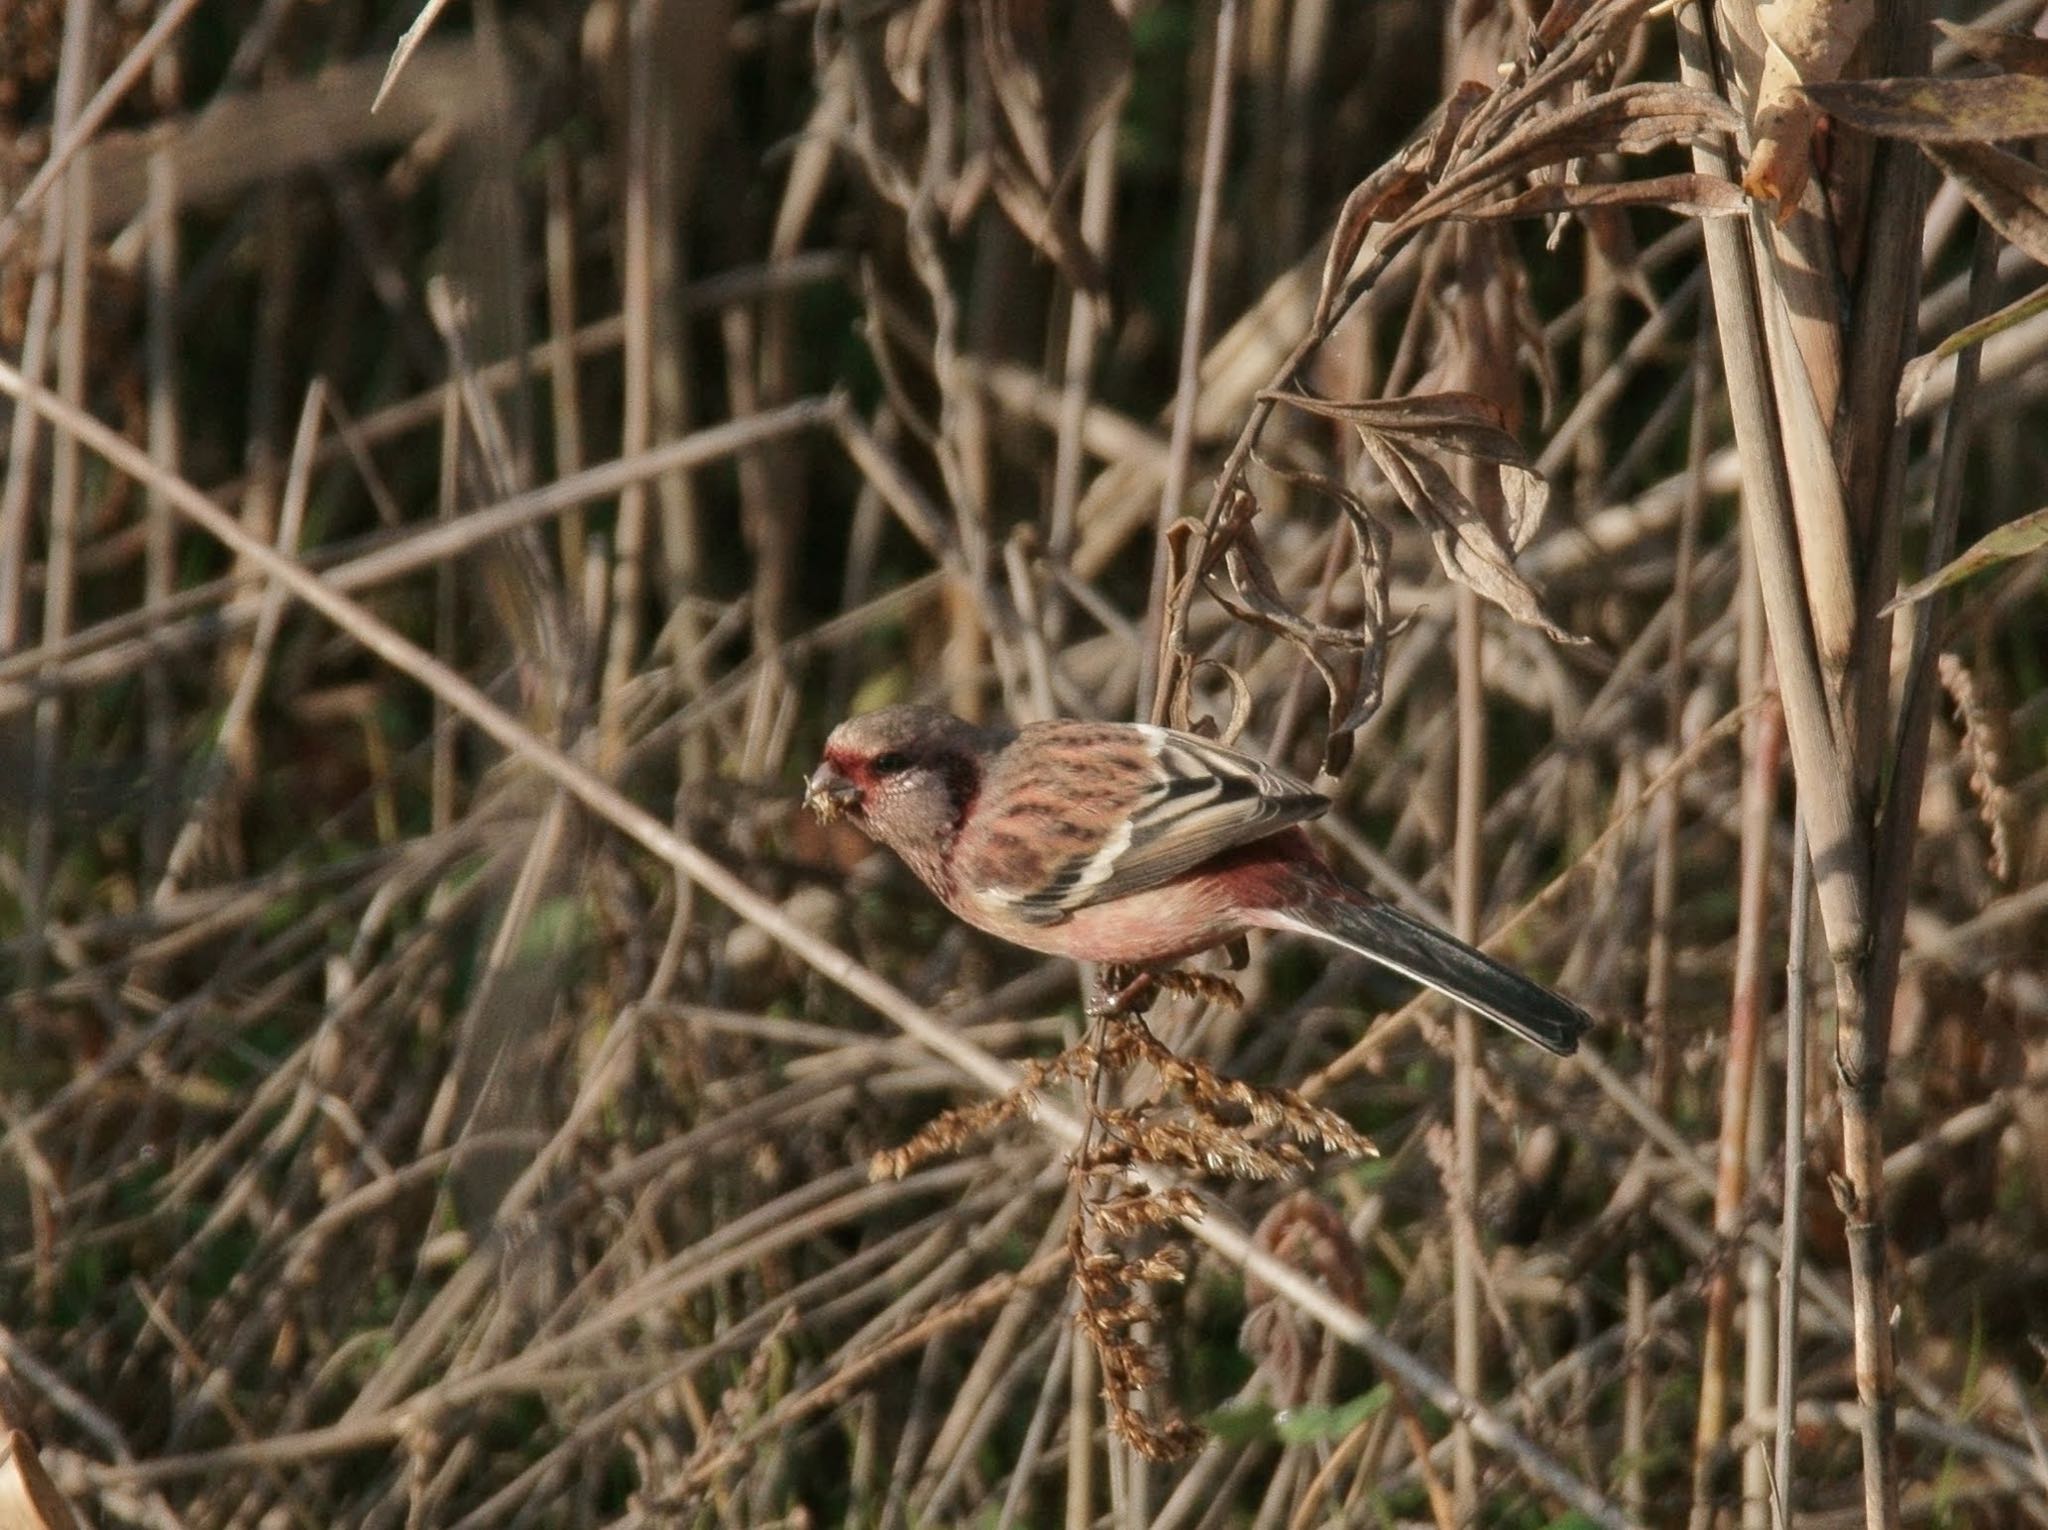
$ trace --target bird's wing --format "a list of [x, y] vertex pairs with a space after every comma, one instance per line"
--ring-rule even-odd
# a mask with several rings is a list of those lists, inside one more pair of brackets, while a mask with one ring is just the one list
[[1331, 803], [1305, 783], [1247, 755], [1186, 733], [1147, 725], [1058, 722], [1028, 726], [994, 761], [956, 848], [955, 869], [979, 898], [1031, 923], [1056, 924], [1074, 911], [1154, 887], [1218, 854], [1324, 813]]

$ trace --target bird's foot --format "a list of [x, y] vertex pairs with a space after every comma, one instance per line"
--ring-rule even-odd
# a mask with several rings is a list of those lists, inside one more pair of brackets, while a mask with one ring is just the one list
[[1097, 983], [1085, 1001], [1085, 1013], [1090, 1022], [1143, 1014], [1162, 987], [1158, 974], [1122, 964], [1104, 964], [1100, 969]]
[[1159, 995], [1202, 999], [1236, 1008], [1243, 1004], [1243, 994], [1232, 981], [1218, 974], [1186, 969], [1147, 970], [1120, 964], [1104, 964], [1100, 970], [1098, 982], [1086, 1002], [1085, 1013], [1091, 1021], [1143, 1015]]

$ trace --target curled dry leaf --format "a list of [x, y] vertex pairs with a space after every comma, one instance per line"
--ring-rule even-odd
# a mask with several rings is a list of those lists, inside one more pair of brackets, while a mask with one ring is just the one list
[[[1178, 679], [1168, 713], [1168, 724], [1178, 730], [1214, 740], [1228, 747], [1235, 745], [1250, 720], [1253, 704], [1251, 686], [1234, 666], [1212, 658], [1198, 658], [1178, 669]], [[1211, 716], [1193, 713], [1193, 680], [1205, 671], [1214, 671], [1231, 693], [1230, 710], [1224, 722], [1219, 726]]]
[[1916, 357], [1903, 369], [1899, 391], [1898, 415], [1902, 420], [1912, 413], [1922, 392], [1942, 364], [1972, 346], [1981, 344], [2048, 310], [2048, 285], [2035, 289], [1980, 320], [1956, 330], [1931, 350]]
[[1321, 332], [1331, 323], [1336, 301], [1373, 225], [1403, 215], [1426, 190], [1428, 179], [1426, 167], [1428, 148], [1419, 141], [1385, 164], [1349, 193], [1338, 217], [1326, 258], [1312, 327]]
[[1556, 109], [1532, 113], [1498, 141], [1447, 172], [1437, 186], [1395, 225], [1400, 231], [1461, 214], [1464, 208], [1511, 194], [1510, 187], [1523, 178], [1571, 160], [1609, 153], [1636, 155], [1730, 131], [1739, 124], [1732, 108], [1712, 93], [1673, 84], [1640, 83], [1605, 91]]
[[[1542, 608], [1540, 596], [1513, 567], [1513, 547], [1456, 485], [1441, 463], [1412, 441], [1399, 436], [1360, 431], [1364, 447], [1405, 505], [1426, 526], [1445, 572], [1525, 624], [1537, 628], [1559, 643], [1576, 644], [1587, 641], [1559, 627]], [[1546, 490], [1540, 477], [1527, 469], [1501, 465], [1501, 480], [1513, 520], [1529, 527], [1539, 515]]]
[[1366, 647], [1361, 635], [1302, 616], [1290, 609], [1279, 591], [1255, 534], [1246, 528], [1233, 542], [1223, 560], [1227, 581], [1211, 579], [1210, 592], [1235, 618], [1279, 636], [1297, 648], [1322, 678], [1329, 700], [1329, 717], [1322, 769], [1335, 774], [1348, 762], [1350, 734], [1361, 721], [1355, 672], [1358, 666], [1333, 659], [1326, 650], [1358, 652]]
[[2023, 33], [1968, 26], [1937, 19], [1935, 25], [1945, 36], [1981, 61], [2002, 69], [2035, 76], [2048, 77], [2048, 40]]
[[[1542, 106], [1540, 90], [1551, 92], [1592, 63], [1559, 55], [1514, 93], [1515, 126], [1488, 144], [1481, 120], [1495, 128], [1511, 108], [1487, 85], [1469, 80], [1457, 86], [1430, 131], [1353, 189], [1339, 214], [1327, 252], [1313, 327], [1321, 332], [1333, 321], [1345, 283], [1375, 225], [1386, 224], [1388, 240], [1446, 218], [1507, 218], [1587, 208], [1655, 205], [1688, 216], [1718, 215], [1739, 206], [1737, 193], [1710, 177], [1674, 176], [1619, 186], [1578, 186], [1574, 175], [1562, 175], [1523, 197], [1522, 179], [1548, 175], [1598, 153], [1638, 154], [1736, 129], [1740, 120], [1719, 96], [1673, 84], [1641, 83], [1598, 92], [1562, 107]], [[1632, 2], [1601, 8], [1619, 15], [1640, 8]]]
[[1544, 183], [1521, 192], [1466, 206], [1451, 216], [1464, 221], [1508, 219], [1555, 213], [1651, 206], [1686, 217], [1729, 216], [1743, 211], [1748, 204], [1742, 187], [1719, 177], [1694, 173], [1679, 174], [1613, 183]]
[[[1548, 484], [1533, 469], [1525, 449], [1505, 425], [1500, 409], [1491, 399], [1471, 392], [1450, 391], [1378, 401], [1331, 401], [1291, 392], [1261, 395], [1317, 415], [1348, 421], [1358, 429], [1370, 453], [1378, 442], [1397, 443], [1400, 451], [1425, 460], [1446, 452], [1498, 465], [1506, 515], [1504, 554], [1519, 552], [1535, 533], [1547, 504]], [[1415, 476], [1404, 471], [1387, 475], [1411, 510], [1435, 530], [1438, 524], [1417, 507], [1401, 484]], [[1487, 524], [1465, 496], [1452, 488], [1459, 504], [1483, 526]], [[1578, 641], [1563, 634], [1545, 619], [1535, 623], [1562, 641]], [[1446, 569], [1460, 578], [1459, 569], [1447, 561]], [[1497, 598], [1491, 589], [1473, 586], [1491, 598]], [[1444, 475], [1439, 465], [1429, 479]]]
[[1438, 111], [1433, 127], [1352, 189], [1340, 211], [1325, 262], [1313, 326], [1320, 333], [1334, 318], [1338, 296], [1374, 225], [1399, 220], [1444, 172], [1474, 110], [1492, 95], [1491, 87], [1476, 81], [1460, 81]]
[[1754, 198], [1778, 203], [1780, 222], [1796, 208], [1810, 175], [1812, 138], [1820, 111], [1800, 87], [1836, 81], [1875, 15], [1875, 0], [1780, 0], [1757, 7], [1757, 19], [1768, 43], [1752, 126], [1753, 149], [1742, 185]]
[[1439, 449], [1492, 462], [1526, 465], [1529, 459], [1519, 440], [1507, 429], [1499, 406], [1483, 395], [1458, 390], [1414, 395], [1388, 400], [1333, 401], [1301, 393], [1271, 391], [1259, 397], [1319, 416], [1351, 423], [1362, 430], [1422, 436]]
[[2015, 559], [2036, 554], [2048, 548], [2048, 506], [2017, 519], [1989, 533], [1943, 567], [1904, 590], [1884, 609], [1887, 615], [1904, 606], [1920, 601], [1968, 578]]
[[[1303, 410], [1353, 423], [1373, 461], [1404, 504], [1429, 531], [1440, 560], [1448, 575], [1562, 644], [1586, 641], [1558, 626], [1543, 610], [1539, 595], [1514, 568], [1513, 557], [1532, 537], [1547, 503], [1548, 485], [1530, 466], [1521, 445], [1499, 422], [1499, 412], [1490, 402], [1473, 394], [1443, 393], [1389, 401], [1337, 402], [1287, 392], [1265, 395]], [[1497, 465], [1508, 524], [1497, 529], [1456, 485], [1436, 455], [1446, 451]]]
[[1433, 184], [1441, 180], [1456, 157], [1466, 146], [1471, 128], [1480, 115], [1480, 108], [1496, 101], [1493, 87], [1478, 81], [1463, 80], [1453, 87], [1439, 114], [1434, 131], [1430, 134], [1426, 178]]
[[2048, 263], [2048, 173], [2032, 162], [1988, 144], [1923, 144], [1921, 149], [1948, 175], [1982, 216], [2009, 242], [2036, 262]]
[[1828, 115], [1866, 132], [1925, 143], [1969, 143], [2048, 136], [2048, 78], [2010, 73], [1963, 79], [1907, 78], [1862, 81], [1808, 86], [1804, 93]]
[[[1177, 629], [1175, 614], [1191, 601], [1202, 580], [1190, 575], [1193, 545], [1201, 540], [1202, 524], [1189, 517], [1180, 517], [1164, 531], [1166, 611], [1162, 626], [1161, 676], [1159, 684], [1167, 699], [1164, 721], [1186, 730], [1189, 715], [1193, 657], [1183, 648], [1173, 646], [1172, 635]], [[1241, 488], [1235, 492], [1232, 505], [1214, 540], [1203, 544], [1202, 561], [1204, 573], [1221, 563], [1217, 544], [1227, 540], [1242, 514], [1236, 501], [1251, 497]]]
[[1616, 65], [1625, 54], [1641, 44], [1643, 18], [1655, 7], [1668, 5], [1669, 0], [1555, 0], [1535, 23], [1521, 81], [1506, 92], [1511, 114], [1518, 115], [1528, 102], [1539, 97], [1557, 98], [1565, 88], [1589, 78], [1613, 78]]
[[1353, 533], [1354, 564], [1360, 580], [1360, 614], [1355, 641], [1344, 646], [1356, 649], [1356, 674], [1347, 700], [1332, 690], [1322, 770], [1339, 775], [1350, 761], [1354, 732], [1377, 711], [1382, 699], [1388, 641], [1406, 626], [1391, 615], [1391, 537], [1387, 528], [1369, 512], [1362, 499], [1336, 480], [1305, 469], [1277, 464], [1260, 457], [1261, 466], [1287, 481], [1339, 504]]

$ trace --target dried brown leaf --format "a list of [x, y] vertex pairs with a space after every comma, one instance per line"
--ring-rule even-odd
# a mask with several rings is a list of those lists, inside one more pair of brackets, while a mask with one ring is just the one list
[[1442, 106], [1435, 130], [1431, 136], [1425, 175], [1432, 184], [1442, 177], [1466, 141], [1468, 132], [1480, 108], [1493, 99], [1493, 88], [1476, 80], [1462, 80], [1456, 84]]
[[1314, 325], [1319, 330], [1329, 322], [1335, 300], [1374, 223], [1396, 220], [1411, 207], [1441, 175], [1474, 108], [1491, 94], [1489, 87], [1475, 81], [1460, 81], [1440, 108], [1430, 133], [1411, 142], [1350, 191], [1338, 216], [1326, 257]]
[[1524, 78], [1502, 91], [1505, 119], [1516, 120], [1535, 102], [1562, 99], [1565, 93], [1591, 80], [1596, 91], [1612, 80], [1627, 51], [1641, 47], [1643, 16], [1668, 0], [1595, 0], [1589, 4], [1556, 0], [1535, 25], [1523, 64]]
[[1380, 433], [1420, 436], [1429, 447], [1496, 463], [1526, 465], [1530, 459], [1518, 439], [1507, 430], [1500, 408], [1490, 399], [1477, 393], [1457, 391], [1410, 395], [1388, 400], [1333, 401], [1298, 392], [1262, 392], [1260, 398]]
[[1978, 59], [1999, 68], [2024, 74], [2048, 77], [2048, 40], [2027, 34], [1958, 24], [1937, 19], [1935, 24], [1944, 35]]
[[2048, 172], [2015, 154], [1986, 144], [1921, 144], [1922, 150], [1949, 176], [1977, 210], [2009, 242], [2037, 262], [2048, 263]]
[[1499, 193], [1506, 184], [1569, 160], [1607, 153], [1637, 154], [1734, 130], [1740, 123], [1730, 105], [1711, 93], [1669, 83], [1639, 83], [1605, 91], [1561, 107], [1531, 115], [1498, 142], [1451, 171], [1396, 227], [1408, 228], [1458, 214], [1462, 208]]
[[1354, 187], [1339, 213], [1325, 261], [1313, 325], [1319, 331], [1329, 324], [1336, 299], [1374, 224], [1399, 217], [1415, 204], [1427, 187], [1427, 174], [1423, 164], [1426, 148], [1418, 142]]
[[1467, 206], [1451, 216], [1466, 221], [1516, 218], [1547, 214], [1647, 206], [1689, 217], [1727, 216], [1744, 211], [1748, 203], [1743, 188], [1720, 177], [1693, 173], [1682, 173], [1648, 179], [1600, 183], [1545, 183], [1515, 194]]
[[1814, 103], [1800, 89], [1837, 80], [1874, 15], [1875, 0], [1784, 0], [1758, 7], [1757, 18], [1768, 42], [1752, 126], [1753, 153], [1742, 183], [1751, 196], [1779, 203], [1781, 222], [1798, 203], [1810, 176], [1812, 135], [1819, 118]]
[[[1446, 573], [1527, 625], [1534, 626], [1559, 643], [1576, 644], [1587, 641], [1559, 627], [1542, 608], [1540, 597], [1514, 567], [1512, 547], [1458, 488], [1440, 463], [1410, 440], [1399, 435], [1360, 430], [1365, 449], [1407, 507], [1427, 529]], [[1541, 480], [1527, 470], [1503, 465], [1501, 483], [1524, 535], [1542, 509]]]
[[1547, 508], [1550, 489], [1547, 480], [1532, 468], [1502, 463], [1498, 471], [1507, 523], [1505, 529], [1510, 547], [1518, 554], [1532, 540]]
[[[1608, 38], [1634, 25], [1653, 0], [1578, 0], [1552, 6], [1531, 49], [1536, 66], [1507, 96], [1482, 82], [1466, 80], [1454, 87], [1426, 140], [1419, 139], [1352, 190], [1337, 220], [1325, 262], [1313, 327], [1326, 330], [1338, 306], [1343, 284], [1375, 223], [1401, 233], [1459, 213], [1458, 209], [1493, 193], [1487, 217], [1509, 217], [1507, 184], [1530, 175], [1575, 182], [1577, 162], [1597, 152], [1639, 153], [1737, 126], [1733, 110], [1713, 94], [1667, 84], [1643, 84], [1605, 90], [1559, 108], [1544, 104], [1597, 66]], [[1577, 206], [1662, 204], [1686, 213], [1723, 211], [1727, 194], [1711, 189], [1700, 194], [1701, 207], [1669, 200], [1679, 188], [1660, 180], [1657, 191], [1640, 197], [1609, 190], [1552, 207], [1533, 200], [1526, 211], [1537, 213]], [[1515, 123], [1498, 142], [1473, 150], [1505, 123]]]
[[[1253, 704], [1250, 685], [1235, 667], [1213, 658], [1198, 658], [1178, 667], [1174, 689], [1168, 710], [1168, 724], [1178, 730], [1213, 739], [1228, 746], [1233, 745], [1250, 720]], [[1230, 692], [1231, 706], [1224, 722], [1219, 726], [1212, 717], [1193, 713], [1192, 681], [1203, 670], [1216, 671]]]
[[1921, 600], [1990, 569], [2019, 558], [2032, 556], [2048, 549], [2048, 507], [2042, 507], [1992, 531], [1941, 568], [1902, 591], [1884, 609], [1884, 615]]
[[1329, 695], [1330, 709], [1321, 769], [1332, 775], [1341, 774], [1351, 759], [1354, 731], [1377, 711], [1382, 700], [1388, 641], [1406, 624], [1392, 619], [1390, 595], [1391, 538], [1387, 528], [1368, 511], [1361, 498], [1333, 479], [1304, 469], [1282, 466], [1260, 458], [1261, 465], [1292, 483], [1339, 503], [1354, 535], [1355, 565], [1360, 580], [1361, 612], [1357, 632], [1357, 670], [1347, 707], [1334, 689]]
[[1804, 93], [1830, 116], [1866, 132], [1925, 143], [1970, 143], [2048, 136], [2048, 78], [2011, 73], [1963, 79], [1909, 78], [1849, 82], [1807, 86]]
[[1358, 651], [1366, 646], [1358, 634], [1303, 618], [1286, 606], [1255, 539], [1247, 532], [1226, 552], [1225, 565], [1228, 583], [1213, 578], [1208, 586], [1217, 600], [1237, 619], [1274, 634], [1295, 646], [1320, 677], [1327, 692], [1329, 716], [1325, 732], [1324, 769], [1341, 769], [1350, 732], [1359, 722], [1351, 720], [1360, 712], [1356, 674], [1343, 672], [1324, 652], [1324, 648]]

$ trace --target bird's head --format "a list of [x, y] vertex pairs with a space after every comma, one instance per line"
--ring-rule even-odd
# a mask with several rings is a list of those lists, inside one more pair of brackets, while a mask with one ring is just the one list
[[826, 822], [846, 815], [877, 839], [903, 853], [948, 841], [979, 791], [983, 757], [1008, 735], [976, 727], [942, 711], [917, 705], [893, 705], [849, 719], [834, 730], [825, 747], [823, 760], [806, 784], [805, 804]]

